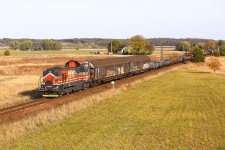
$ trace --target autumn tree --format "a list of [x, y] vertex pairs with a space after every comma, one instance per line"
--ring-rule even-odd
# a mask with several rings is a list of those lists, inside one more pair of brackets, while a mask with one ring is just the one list
[[195, 47], [192, 54], [193, 56], [191, 60], [193, 62], [205, 62], [205, 59], [203, 51], [198, 47]]
[[145, 52], [144, 53], [148, 55], [152, 54], [152, 53], [154, 49], [153, 43], [152, 45], [149, 39], [148, 41], [146, 38], [145, 43]]
[[135, 52], [136, 50], [137, 55], [138, 54], [144, 51], [145, 45], [145, 38], [144, 37], [140, 35], [136, 35], [136, 36], [131, 37], [128, 42], [128, 43], [132, 48]]
[[219, 51], [221, 56], [225, 56], [225, 41], [221, 40], [219, 40], [218, 43]]
[[225, 56], [225, 45], [223, 45], [220, 50], [220, 52], [221, 56]]
[[22, 42], [20, 46], [20, 50], [29, 50], [33, 48], [33, 44], [31, 40], [26, 40]]
[[115, 40], [114, 40], [108, 44], [108, 51], [111, 52], [111, 49], [114, 54], [115, 52], [115, 51], [123, 45], [123, 42], [121, 40], [117, 39]]
[[132, 37], [131, 37], [128, 42], [129, 46], [133, 47], [132, 48], [132, 54], [139, 54], [143, 55], [147, 54], [147, 55], [151, 54], [153, 50], [153, 46], [150, 42], [150, 41], [146, 39], [142, 36], [141, 35], [137, 35]]
[[221, 40], [218, 41], [218, 46], [220, 46], [221, 48], [221, 46], [225, 45], [225, 41]]
[[41, 40], [41, 44], [40, 44], [42, 49], [45, 50], [58, 50], [62, 49], [62, 43], [61, 42], [53, 41], [50, 39], [44, 39], [46, 40]]
[[206, 42], [204, 46], [204, 49], [210, 50], [209, 49], [215, 50], [216, 48], [216, 41], [212, 40], [210, 40]]
[[180, 41], [176, 44], [176, 48], [174, 48], [178, 51], [184, 51], [182, 50], [186, 51], [189, 51], [191, 47], [191, 43], [187, 41]]
[[10, 48], [14, 50], [16, 50], [20, 48], [21, 43], [18, 41], [14, 41], [10, 42]]
[[220, 69], [222, 65], [216, 57], [212, 57], [208, 59], [206, 63], [207, 66], [215, 72], [216, 71]]
[[34, 41], [33, 44], [33, 50], [37, 51], [42, 50], [41, 44], [40, 41]]
[[53, 42], [52, 44], [53, 50], [58, 50], [62, 49], [62, 43], [60, 42]]
[[205, 43], [203, 42], [199, 42], [195, 45], [202, 49], [204, 49], [204, 47]]
[[53, 49], [52, 40], [48, 39], [43, 39], [45, 40], [41, 40], [41, 46], [43, 50], [52, 50]]

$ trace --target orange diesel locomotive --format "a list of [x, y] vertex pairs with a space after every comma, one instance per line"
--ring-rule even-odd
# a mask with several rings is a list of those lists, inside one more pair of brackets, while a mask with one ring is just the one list
[[90, 78], [89, 62], [87, 61], [79, 61], [69, 60], [65, 65], [65, 67], [57, 67], [46, 69], [47, 70], [43, 71], [43, 75], [40, 77], [39, 84], [39, 92], [41, 92], [42, 96], [45, 97], [57, 97], [64, 94], [69, 93], [83, 89], [89, 86]]

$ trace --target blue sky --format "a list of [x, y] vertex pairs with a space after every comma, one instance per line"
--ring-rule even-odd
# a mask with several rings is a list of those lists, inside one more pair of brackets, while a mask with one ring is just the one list
[[0, 38], [53, 38], [57, 39], [70, 38], [122, 38], [126, 39], [138, 34], [148, 38], [166, 37], [175, 38], [190, 38], [221, 39], [225, 39], [225, 0], [140, 0], [1, 0], [0, 17]]

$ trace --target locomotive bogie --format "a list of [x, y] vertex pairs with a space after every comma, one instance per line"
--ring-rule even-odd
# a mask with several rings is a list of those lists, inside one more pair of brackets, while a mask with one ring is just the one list
[[42, 86], [39, 90], [39, 92], [41, 92], [44, 98], [45, 97], [56, 97], [66, 94], [88, 88], [90, 84], [89, 83], [91, 82], [81, 81], [77, 81], [75, 82], [67, 83], [59, 85], [55, 85], [49, 86], [48, 87]]

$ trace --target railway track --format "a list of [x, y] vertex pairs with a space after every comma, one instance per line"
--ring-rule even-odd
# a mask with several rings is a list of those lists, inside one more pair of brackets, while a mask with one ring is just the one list
[[[50, 98], [48, 99], [44, 98], [36, 99], [36, 100], [9, 107], [1, 109], [0, 110], [0, 124], [13, 121], [18, 120], [25, 117], [39, 112], [43, 110], [45, 110], [59, 106], [79, 99], [89, 95], [98, 93], [111, 88], [113, 87], [110, 83], [105, 83], [100, 85], [73, 93], [56, 98]], [[137, 75], [121, 79], [116, 81], [116, 85], [114, 87], [117, 88], [123, 85], [133, 81], [138, 80], [147, 76], [156, 74], [160, 72], [162, 72], [166, 70], [169, 70], [174, 67], [180, 65], [184, 65], [182, 64], [177, 64], [170, 66], [161, 68], [147, 72], [142, 73]]]
[[0, 110], [0, 124], [12, 121], [14, 121], [32, 114], [34, 114], [40, 111], [56, 107], [60, 105], [65, 104], [72, 101], [77, 100], [88, 95], [99, 92], [103, 91], [112, 87], [113, 86], [109, 83], [106, 83], [101, 85], [84, 90], [76, 92], [71, 94], [65, 95], [61, 97], [55, 98], [42, 98], [31, 101], [17, 105], [1, 109]]
[[39, 105], [44, 103], [47, 101], [44, 99], [40, 99], [37, 101], [31, 101], [24, 103], [18, 104], [20, 105], [15, 105], [10, 107], [4, 108], [0, 110], [0, 123], [6, 122], [12, 120], [14, 120], [16, 116], [20, 115], [17, 113], [20, 112], [21, 112], [27, 108], [30, 108], [36, 106], [34, 105]]

